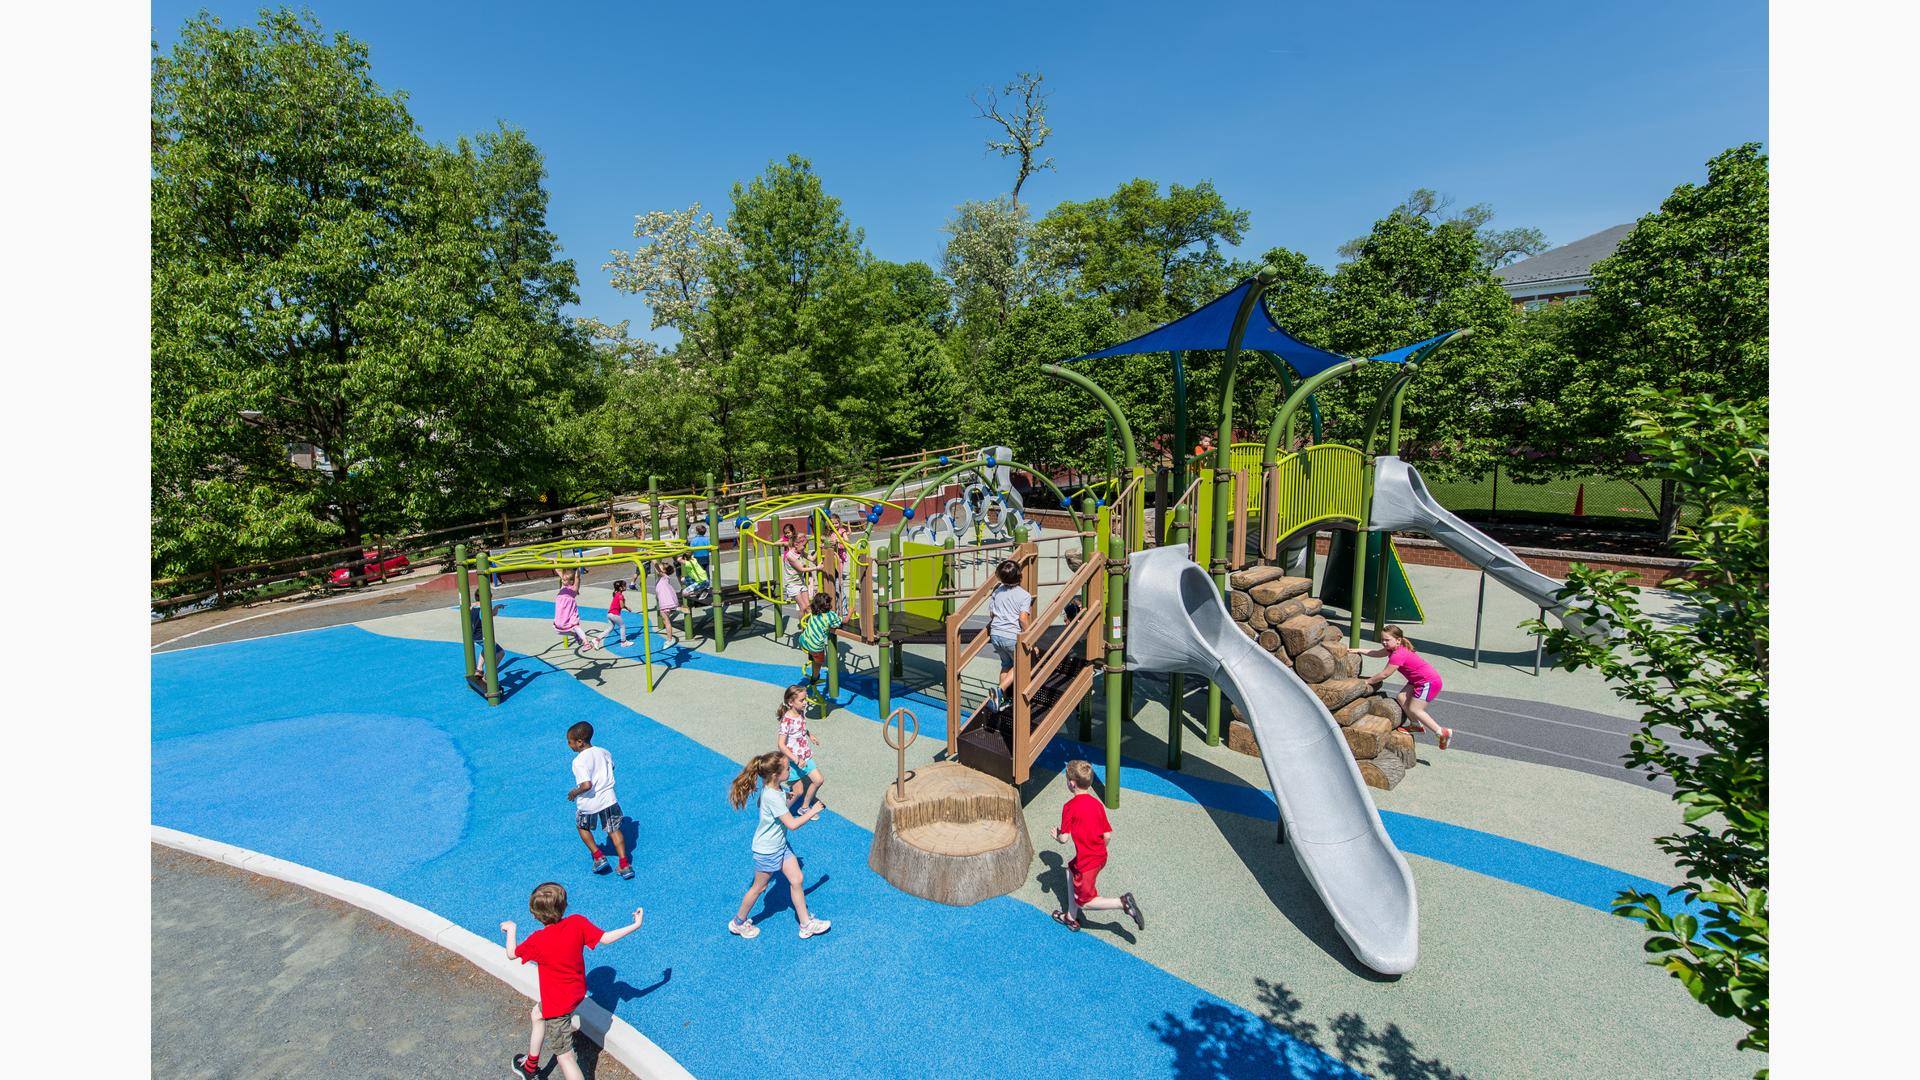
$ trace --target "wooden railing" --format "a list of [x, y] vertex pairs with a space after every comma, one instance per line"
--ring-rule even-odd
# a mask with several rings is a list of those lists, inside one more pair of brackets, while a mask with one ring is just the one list
[[[1104, 611], [1104, 590], [1091, 587], [1102, 578], [1106, 558], [1098, 553], [1085, 562], [1019, 635], [1014, 660], [1012, 736], [1010, 750], [1014, 784], [1027, 781], [1032, 764], [1090, 691], [1096, 671]], [[961, 673], [990, 640], [990, 624], [962, 643], [964, 621], [990, 599], [996, 583], [989, 581], [959, 605], [947, 624], [947, 656], [948, 754], [957, 754], [965, 718], [960, 683]], [[1085, 662], [1041, 717], [1034, 717], [1036, 698], [1069, 657], [1078, 653]], [[1023, 544], [1013, 556], [1030, 591], [1038, 586], [1038, 546]], [[1043, 650], [1040, 643], [1067, 607], [1086, 593], [1090, 601]]]

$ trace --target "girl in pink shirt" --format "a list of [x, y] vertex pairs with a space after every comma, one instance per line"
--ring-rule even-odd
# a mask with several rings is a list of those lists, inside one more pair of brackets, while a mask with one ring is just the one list
[[653, 569], [655, 573], [654, 588], [661, 629], [668, 643], [677, 644], [678, 638], [674, 620], [679, 614], [680, 602], [680, 587], [678, 563], [674, 557], [654, 561]]
[[554, 628], [563, 638], [575, 643], [576, 648], [601, 648], [601, 639], [597, 632], [581, 630], [578, 603], [580, 572], [576, 569], [556, 569], [555, 573], [561, 584], [555, 602]]
[[1438, 724], [1427, 709], [1427, 703], [1435, 700], [1444, 685], [1434, 667], [1419, 656], [1402, 629], [1395, 625], [1388, 625], [1381, 630], [1381, 648], [1362, 653], [1368, 657], [1386, 657], [1389, 663], [1383, 671], [1365, 680], [1373, 687], [1379, 687], [1389, 675], [1398, 670], [1407, 682], [1397, 698], [1404, 712], [1413, 722], [1412, 731], [1428, 730], [1436, 733], [1439, 749], [1447, 750], [1453, 733], [1451, 729]]

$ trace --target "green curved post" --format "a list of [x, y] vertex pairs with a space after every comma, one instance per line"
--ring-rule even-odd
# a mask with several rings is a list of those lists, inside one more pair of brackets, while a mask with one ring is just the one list
[[1119, 435], [1126, 473], [1129, 477], [1139, 464], [1133, 433], [1124, 413], [1112, 397], [1085, 375], [1055, 364], [1041, 364], [1040, 370], [1051, 377], [1067, 382], [1089, 392], [1105, 412]]
[[1289, 432], [1299, 408], [1322, 386], [1359, 369], [1366, 361], [1353, 359], [1347, 363], [1333, 366], [1308, 378], [1292, 391], [1277, 413], [1268, 431], [1262, 459], [1263, 468], [1276, 464], [1279, 445], [1284, 435]]
[[[1264, 265], [1251, 279], [1251, 285], [1237, 309], [1228, 340], [1221, 382], [1220, 413], [1216, 452], [1213, 516], [1214, 527], [1209, 562], [1216, 586], [1224, 600], [1229, 590], [1227, 551], [1233, 478], [1230, 457], [1233, 427], [1233, 402], [1237, 363], [1246, 326], [1267, 285], [1277, 276], [1277, 270]], [[1220, 740], [1221, 693], [1217, 683], [1209, 683], [1206, 744], [1216, 747]]]
[[[1182, 743], [1184, 728], [1185, 688], [1185, 674], [1175, 672], [1168, 676], [1170, 721], [1167, 739], [1167, 768], [1178, 770], [1182, 767]], [[1190, 511], [1185, 503], [1176, 507], [1173, 529], [1170, 539], [1171, 544], [1191, 543], [1192, 533], [1190, 521]]]

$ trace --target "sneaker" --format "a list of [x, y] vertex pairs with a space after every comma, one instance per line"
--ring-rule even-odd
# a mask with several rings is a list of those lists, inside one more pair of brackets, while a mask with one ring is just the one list
[[540, 1075], [538, 1070], [530, 1071], [524, 1066], [528, 1055], [522, 1054], [517, 1054], [513, 1056], [512, 1075], [523, 1080]]
[[729, 932], [747, 939], [751, 939], [759, 935], [760, 929], [752, 923], [752, 919], [743, 922], [730, 920], [728, 926]]
[[631, 880], [634, 876], [634, 872], [629, 862], [621, 862], [618, 867], [618, 875], [625, 880]]
[[1134, 920], [1139, 930], [1144, 930], [1144, 917], [1136, 901], [1131, 893], [1125, 893], [1120, 897], [1123, 912]]
[[803, 939], [826, 933], [831, 927], [830, 921], [815, 917], [799, 928], [798, 936]]
[[591, 869], [594, 874], [606, 874], [611, 868], [609, 862], [604, 856], [598, 856], [594, 858]]

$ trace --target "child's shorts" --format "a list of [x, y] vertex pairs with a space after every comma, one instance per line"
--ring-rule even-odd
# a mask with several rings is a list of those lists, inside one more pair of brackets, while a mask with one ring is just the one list
[[609, 835], [619, 831], [623, 822], [623, 815], [619, 804], [615, 802], [602, 810], [592, 812], [576, 811], [576, 826], [581, 830], [591, 832], [603, 827]]
[[806, 590], [806, 584], [802, 581], [788, 581], [785, 587], [785, 596], [787, 601], [797, 603], [802, 592]]
[[1075, 903], [1083, 905], [1098, 897], [1097, 878], [1106, 863], [1104, 858], [1096, 861], [1077, 856], [1068, 862]]
[[552, 1058], [574, 1052], [574, 1014], [572, 1009], [558, 1016], [544, 1018], [544, 1031], [542, 1043], [542, 1053]]
[[781, 873], [785, 860], [792, 852], [788, 846], [783, 845], [777, 852], [763, 854], [759, 852], [753, 852], [754, 869], [758, 872], [777, 874]]
[[1420, 684], [1409, 684], [1407, 688], [1413, 699], [1425, 702], [1430, 702], [1436, 699], [1441, 689], [1440, 683], [1422, 683]]
[[816, 767], [810, 756], [807, 760], [797, 765], [790, 765], [788, 783], [793, 784], [803, 782], [811, 779]]
[[826, 652], [822, 651], [810, 651], [807, 655], [810, 662], [817, 669], [825, 667], [827, 662]]
[[1016, 639], [999, 637], [995, 636], [990, 638], [991, 643], [995, 649], [998, 656], [1001, 671], [1005, 672], [1013, 669], [1015, 665], [1014, 652], [1018, 644]]

